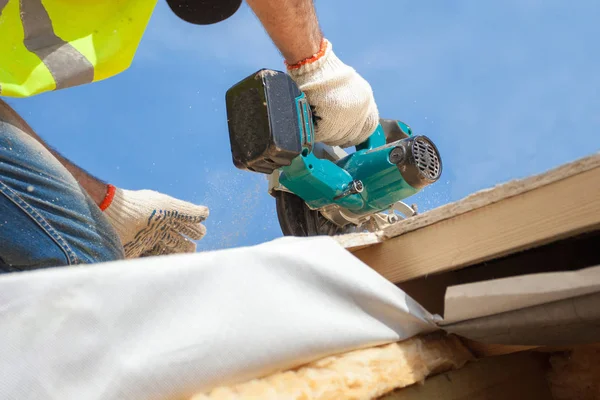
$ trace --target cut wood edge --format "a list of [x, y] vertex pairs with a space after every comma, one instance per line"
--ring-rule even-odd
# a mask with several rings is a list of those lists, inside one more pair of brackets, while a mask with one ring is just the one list
[[363, 248], [382, 242], [383, 240], [380, 234], [376, 232], [370, 232], [368, 233], [355, 233], [333, 236], [333, 239], [337, 241], [341, 246], [350, 251], [356, 251]]
[[475, 359], [460, 339], [452, 335], [445, 335], [442, 331], [432, 334], [414, 337], [403, 341], [349, 352], [315, 361], [295, 369], [279, 372], [266, 377], [227, 387], [216, 388], [208, 393], [195, 395], [189, 400], [202, 400], [291, 399], [314, 400], [375, 399], [396, 389], [406, 387], [422, 381], [431, 375], [463, 367], [467, 363]]
[[[352, 251], [357, 257], [390, 281], [397, 283], [432, 274], [448, 271], [483, 262], [587, 232], [600, 229], [600, 154], [550, 171], [544, 175], [509, 184], [503, 189], [494, 189], [486, 192], [492, 199], [484, 199], [481, 193], [457, 203], [442, 207], [445, 211], [442, 218], [436, 210], [420, 216], [434, 222], [410, 231], [404, 231], [399, 237], [387, 238], [375, 246], [368, 246]], [[406, 224], [419, 216], [415, 216], [399, 223]], [[438, 215], [434, 219], [431, 214]]]

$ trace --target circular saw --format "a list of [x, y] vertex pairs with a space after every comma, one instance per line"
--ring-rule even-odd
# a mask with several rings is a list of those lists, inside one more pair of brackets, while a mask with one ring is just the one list
[[403, 201], [439, 179], [442, 172], [441, 155], [432, 140], [423, 135], [414, 135], [410, 127], [401, 121], [382, 119], [367, 140], [356, 146], [353, 152], [315, 142], [312, 110], [304, 94], [285, 72], [262, 69], [233, 85], [226, 93], [226, 103], [229, 133], [233, 162], [237, 168], [267, 175], [269, 192], [275, 199], [278, 218], [283, 234], [289, 236], [335, 235], [354, 232], [377, 231], [418, 213], [415, 205], [409, 206]]

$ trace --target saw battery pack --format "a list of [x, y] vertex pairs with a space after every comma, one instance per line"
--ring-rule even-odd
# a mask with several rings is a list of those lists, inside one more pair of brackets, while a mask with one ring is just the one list
[[290, 165], [297, 156], [312, 143], [313, 127], [311, 111], [304, 96], [288, 75], [266, 69], [262, 69], [244, 79], [229, 89], [226, 93], [227, 116], [233, 163], [238, 168], [266, 174], [270, 174], [281, 167]]

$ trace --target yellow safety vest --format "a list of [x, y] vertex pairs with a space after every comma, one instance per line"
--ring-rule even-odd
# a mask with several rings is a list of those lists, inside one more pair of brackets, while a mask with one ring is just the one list
[[156, 4], [155, 0], [0, 0], [0, 96], [17, 97], [28, 97], [44, 92], [66, 88], [102, 80], [118, 74], [130, 66], [146, 27]]

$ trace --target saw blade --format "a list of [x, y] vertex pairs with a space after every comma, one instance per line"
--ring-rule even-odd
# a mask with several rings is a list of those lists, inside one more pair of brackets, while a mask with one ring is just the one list
[[356, 225], [350, 224], [341, 227], [335, 224], [323, 216], [319, 211], [310, 209], [302, 199], [296, 195], [289, 192], [281, 191], [276, 191], [274, 195], [276, 200], [276, 209], [279, 222], [282, 231], [285, 236], [320, 236], [325, 235], [332, 236], [341, 234], [357, 232], [359, 229]]

